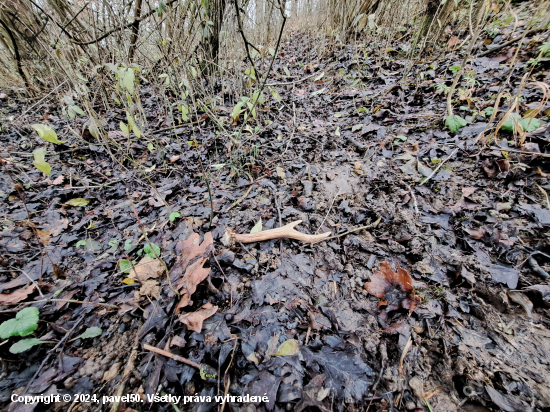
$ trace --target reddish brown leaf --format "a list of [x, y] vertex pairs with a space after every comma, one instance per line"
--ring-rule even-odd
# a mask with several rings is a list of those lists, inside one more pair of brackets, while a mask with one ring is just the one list
[[0, 305], [13, 304], [19, 303], [21, 301], [27, 298], [29, 294], [33, 292], [35, 285], [33, 284], [27, 287], [19, 289], [9, 294], [0, 294]]
[[389, 262], [385, 261], [380, 264], [380, 271], [374, 271], [369, 282], [365, 284], [365, 289], [371, 294], [381, 299], [380, 306], [387, 305], [386, 311], [396, 310], [400, 307], [407, 309], [412, 312], [421, 300], [414, 295], [413, 280], [408, 271], [398, 266], [396, 272], [391, 266]]
[[[79, 293], [79, 289], [75, 289], [71, 291], [59, 297], [61, 298], [58, 299], [67, 300], [71, 300], [75, 294]], [[59, 301], [56, 305], [56, 310], [59, 310], [68, 304], [68, 302], [63, 302]]]
[[208, 302], [195, 312], [183, 314], [179, 315], [179, 321], [187, 325], [188, 329], [193, 331], [197, 333], [201, 332], [204, 320], [208, 318], [214, 314], [218, 310], [218, 306], [214, 306], [209, 302]]
[[204, 268], [203, 266], [213, 249], [213, 240], [211, 232], [205, 234], [202, 244], [200, 241], [199, 234], [193, 233], [186, 241], [179, 241], [176, 246], [176, 252], [181, 253], [174, 267], [170, 272], [170, 278], [173, 288], [177, 291], [182, 291], [182, 297], [176, 309], [176, 314], [180, 308], [190, 305], [191, 295], [195, 292], [197, 285], [207, 277], [210, 272], [210, 268]]
[[178, 291], [183, 290], [181, 299], [176, 308], [176, 313], [183, 307], [188, 306], [191, 302], [191, 296], [196, 290], [197, 285], [201, 283], [207, 277], [210, 272], [210, 268], [203, 268], [203, 264], [208, 260], [204, 258], [198, 261], [197, 261], [188, 267], [183, 277], [178, 280], [173, 286]]
[[474, 239], [481, 239], [487, 232], [485, 228], [483, 227], [481, 227], [476, 229], [472, 228], [464, 228], [464, 230], [469, 236], [470, 237]]
[[459, 41], [459, 37], [455, 36], [454, 36], [450, 38], [447, 45], [448, 48], [451, 49], [456, 45], [457, 45]]

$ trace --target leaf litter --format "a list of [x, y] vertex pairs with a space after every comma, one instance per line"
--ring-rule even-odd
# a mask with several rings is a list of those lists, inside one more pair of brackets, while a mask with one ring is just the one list
[[[136, 363], [125, 393], [155, 394], [160, 384], [170, 394], [269, 394], [270, 402], [253, 406], [258, 410], [346, 410], [372, 404], [372, 410], [433, 410], [458, 411], [461, 407], [512, 410], [544, 410], [550, 407], [548, 307], [550, 292], [544, 275], [550, 268], [546, 238], [550, 214], [545, 194], [548, 190], [548, 119], [542, 115], [532, 120], [529, 113], [542, 98], [541, 91], [524, 88], [525, 117], [510, 116], [488, 146], [480, 146], [486, 129], [503, 118], [504, 106], [493, 120], [483, 106], [492, 107], [491, 95], [508, 77], [502, 65], [510, 57], [476, 58], [469, 62], [481, 84], [455, 117], [444, 120], [443, 99], [430, 79], [417, 85], [421, 93], [396, 85], [407, 61], [394, 51], [388, 61], [352, 54], [344, 47], [303, 49], [308, 35], [294, 33], [273, 65], [301, 77], [304, 69], [294, 63], [303, 56], [320, 61], [307, 70], [324, 75], [322, 80], [276, 86], [278, 95], [296, 109], [260, 108], [272, 123], [249, 138], [262, 149], [250, 179], [234, 177], [229, 169], [232, 159], [221, 155], [207, 189], [197, 158], [207, 165], [216, 147], [215, 137], [204, 137], [184, 147], [173, 143], [169, 134], [159, 134], [159, 145], [173, 169], [164, 169], [164, 160], [138, 141], [129, 148], [145, 165], [157, 188], [145, 184], [139, 175], [113, 164], [103, 148], [93, 144], [74, 152], [50, 153], [51, 144], [76, 144], [64, 131], [65, 119], [28, 115], [45, 148], [25, 148], [27, 157], [21, 158], [17, 133], [2, 133], [2, 160], [36, 165], [25, 170], [24, 204], [8, 178], [0, 180], [2, 216], [0, 295], [2, 337], [11, 343], [0, 347], [4, 359], [13, 359], [0, 388], [0, 402], [7, 407], [10, 394], [29, 383], [34, 393], [90, 393], [94, 387], [107, 396], [118, 393], [124, 364]], [[222, 247], [220, 240], [229, 226], [243, 235], [274, 229], [300, 219], [305, 234], [333, 232], [328, 240], [312, 246], [285, 239]], [[456, 35], [448, 40], [449, 58], [434, 69], [418, 63], [413, 69], [418, 77], [451, 81]], [[220, 383], [209, 373], [156, 353], [141, 353], [140, 344], [149, 344], [220, 372]], [[35, 379], [31, 378], [48, 352], [67, 335], [62, 353], [53, 353]], [[118, 126], [125, 113], [106, 112], [107, 127]], [[363, 79], [362, 87], [337, 72]], [[156, 98], [152, 89], [142, 86], [147, 100]], [[213, 125], [204, 122], [204, 131], [215, 136]], [[244, 404], [230, 403], [226, 408], [242, 410]], [[56, 276], [58, 266], [66, 273], [66, 279]], [[37, 231], [28, 225], [27, 208]], [[190, 125], [180, 125], [182, 132], [191, 132]], [[86, 185], [71, 178], [82, 176]], [[62, 174], [57, 158], [65, 163]], [[15, 114], [3, 100], [1, 106]]]

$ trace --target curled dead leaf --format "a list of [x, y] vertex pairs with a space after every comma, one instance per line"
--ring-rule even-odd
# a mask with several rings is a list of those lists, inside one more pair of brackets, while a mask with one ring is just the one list
[[199, 235], [194, 233], [184, 241], [179, 241], [176, 246], [176, 251], [181, 253], [176, 263], [170, 272], [170, 278], [172, 285], [176, 291], [183, 291], [181, 299], [176, 309], [176, 314], [182, 307], [189, 306], [191, 295], [195, 292], [197, 285], [203, 281], [207, 277], [210, 272], [210, 268], [203, 267], [213, 249], [213, 238], [211, 232], [207, 232], [201, 244]]
[[19, 289], [9, 294], [0, 294], [0, 305], [16, 304], [25, 299], [34, 291], [35, 285], [33, 284], [27, 287]]
[[415, 296], [413, 285], [413, 280], [408, 271], [402, 268], [398, 264], [396, 272], [391, 266], [390, 262], [385, 261], [380, 263], [380, 271], [374, 270], [369, 282], [364, 285], [367, 292], [381, 299], [380, 305], [387, 305], [386, 311], [388, 312], [397, 309], [401, 307], [412, 312], [417, 306], [421, 299]]
[[216, 313], [218, 309], [218, 306], [214, 306], [209, 302], [204, 305], [198, 310], [194, 312], [182, 314], [179, 315], [179, 320], [187, 326], [189, 330], [191, 330], [197, 333], [201, 332], [204, 320], [210, 317]]

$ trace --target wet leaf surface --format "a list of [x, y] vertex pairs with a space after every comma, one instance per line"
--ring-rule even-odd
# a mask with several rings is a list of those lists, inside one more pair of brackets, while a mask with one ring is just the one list
[[[491, 135], [512, 101], [504, 99], [495, 110], [495, 96], [503, 87], [511, 93], [508, 63], [517, 60], [516, 74], [525, 70], [545, 33], [527, 37], [516, 58], [514, 46], [467, 60], [465, 74], [475, 71], [475, 88], [462, 76], [453, 100], [455, 119], [446, 118], [446, 97], [437, 85], [450, 85], [463, 57], [460, 44], [467, 38], [450, 26], [442, 44], [447, 50], [432, 66], [419, 60], [413, 66], [399, 48], [359, 36], [357, 45], [290, 31], [274, 61], [272, 87], [257, 113], [259, 122], [240, 113], [236, 125], [230, 117], [237, 101], [225, 94], [235, 86], [225, 79], [222, 93], [215, 82], [204, 86], [214, 94], [212, 114], [188, 114], [189, 120], [168, 131], [158, 131], [174, 113], [163, 112], [156, 102], [173, 99], [144, 81], [138, 88], [146, 119], [138, 141], [124, 110], [115, 107], [101, 113], [102, 125], [111, 140], [125, 143], [125, 153], [138, 163], [146, 175], [124, 162], [114, 161], [83, 118], [64, 120], [58, 108], [45, 101], [24, 116], [25, 124], [48, 125], [67, 148], [44, 142], [35, 130], [10, 124], [2, 126], [0, 154], [22, 188], [16, 188], [5, 172], [0, 173], [0, 211], [3, 217], [0, 239], [0, 322], [13, 320], [20, 309], [30, 306], [40, 311], [38, 323], [24, 338], [42, 342], [17, 355], [8, 350], [23, 339], [13, 336], [0, 349], [6, 368], [0, 383], [0, 407], [8, 407], [11, 395], [27, 385], [45, 357], [82, 316], [82, 323], [50, 357], [30, 386], [29, 393], [115, 393], [133, 352], [136, 360], [123, 393], [154, 394], [160, 389], [174, 395], [268, 395], [270, 403], [230, 403], [224, 410], [360, 410], [398, 410], [426, 408], [427, 399], [433, 411], [459, 411], [461, 404], [492, 410], [545, 410], [550, 407], [548, 306], [550, 290], [544, 274], [550, 271], [547, 231], [550, 221], [547, 199], [549, 135], [547, 105], [528, 123], [544, 94], [537, 87], [525, 86], [518, 101], [522, 133], [513, 125]], [[241, 233], [275, 228], [301, 218], [305, 234], [333, 232], [332, 239], [310, 246], [286, 239], [222, 247], [221, 240], [228, 227]], [[140, 349], [144, 342], [214, 369], [221, 379], [202, 378], [196, 368]], [[8, 93], [0, 102], [7, 116], [17, 117], [38, 100]], [[491, 46], [525, 30], [525, 18], [503, 25]], [[243, 130], [247, 143], [227, 142], [216, 126], [220, 120], [231, 137]], [[546, 68], [541, 64], [528, 80], [543, 80]], [[193, 410], [213, 410], [215, 402], [193, 404]], [[149, 409], [161, 411], [173, 406], [155, 402]], [[82, 130], [86, 145], [67, 131]], [[412, 41], [408, 32], [400, 33], [399, 44]], [[476, 388], [475, 398], [465, 395], [464, 388]], [[121, 406], [139, 410], [143, 404]], [[130, 133], [121, 133], [121, 121]], [[476, 53], [487, 48], [481, 41]]]

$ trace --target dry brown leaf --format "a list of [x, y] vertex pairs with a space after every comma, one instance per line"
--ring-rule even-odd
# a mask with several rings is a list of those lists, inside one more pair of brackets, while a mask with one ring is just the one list
[[448, 49], [452, 49], [453, 47], [459, 43], [459, 38], [460, 37], [454, 36], [450, 38], [447, 45]]
[[385, 261], [380, 263], [380, 271], [374, 270], [369, 282], [365, 284], [365, 289], [371, 294], [381, 299], [380, 305], [387, 305], [386, 311], [396, 310], [400, 307], [404, 308], [412, 312], [417, 306], [420, 301], [420, 299], [414, 295], [413, 280], [408, 271], [402, 268], [398, 265], [397, 271], [394, 270], [389, 262]]
[[180, 156], [178, 155], [174, 155], [169, 158], [170, 163], [173, 163], [180, 159]]
[[181, 308], [187, 306], [190, 302], [191, 295], [195, 292], [197, 285], [207, 277], [211, 268], [202, 268], [213, 249], [213, 240], [211, 232], [207, 232], [204, 236], [202, 244], [198, 234], [194, 233], [185, 241], [179, 241], [176, 246], [176, 252], [180, 254], [176, 263], [170, 272], [170, 278], [173, 288], [178, 291], [183, 290], [183, 295], [176, 309], [176, 313]]
[[409, 385], [411, 388], [416, 397], [422, 401], [424, 401], [426, 398], [424, 393], [423, 384], [422, 380], [417, 376], [413, 377], [409, 380]]
[[[58, 299], [67, 300], [71, 300], [75, 294], [79, 293], [79, 289], [77, 288], [59, 297], [61, 298]], [[56, 310], [59, 310], [69, 303], [67, 302], [58, 301], [56, 305]]]
[[52, 183], [54, 185], [58, 185], [62, 184], [64, 180], [64, 176], [63, 175], [59, 175]]
[[183, 314], [179, 315], [179, 320], [187, 326], [189, 330], [191, 330], [197, 333], [201, 332], [204, 320], [208, 318], [218, 311], [218, 306], [214, 306], [209, 302], [208, 302], [195, 312]]
[[50, 232], [50, 237], [55, 237], [57, 236], [64, 230], [68, 227], [68, 218], [64, 217], [59, 220], [53, 220], [51, 221], [47, 224], [43, 226], [43, 229]]
[[176, 308], [176, 313], [182, 308], [190, 304], [191, 304], [191, 296], [196, 290], [197, 285], [201, 283], [207, 277], [210, 272], [210, 268], [204, 268], [203, 265], [208, 259], [204, 258], [195, 262], [188, 267], [183, 277], [178, 280], [173, 286], [177, 291], [181, 290], [183, 291], [181, 299]]
[[285, 172], [283, 168], [278, 166], [277, 168], [276, 166], [276, 172], [280, 179], [284, 180], [286, 179], [286, 176]]
[[148, 296], [152, 297], [157, 299], [160, 298], [160, 286], [159, 286], [157, 281], [155, 280], [147, 280], [143, 282], [142, 281], [141, 287], [139, 291], [136, 291], [136, 299], [140, 299], [141, 297]]
[[35, 285], [33, 284], [28, 287], [19, 289], [9, 294], [0, 294], [0, 305], [15, 304], [27, 298], [29, 294], [33, 292]]
[[177, 346], [181, 348], [185, 348], [186, 344], [186, 340], [183, 338], [177, 335], [175, 336], [173, 336], [171, 342], [170, 341], [170, 346]]
[[137, 279], [141, 282], [143, 282], [148, 279], [156, 279], [161, 276], [164, 270], [164, 266], [160, 260], [146, 256], [141, 261], [136, 264], [134, 268], [130, 271], [129, 276], [130, 278]]
[[37, 228], [37, 233], [39, 237], [44, 245], [48, 245], [50, 241], [50, 231], [48, 230], [38, 230]]
[[464, 230], [472, 239], [480, 239], [486, 235], [487, 231], [484, 227], [474, 228], [469, 228], [465, 227]]
[[111, 366], [109, 370], [104, 373], [103, 380], [104, 381], [108, 382], [113, 379], [117, 376], [119, 371], [122, 364], [121, 362], [116, 362], [111, 365]]

